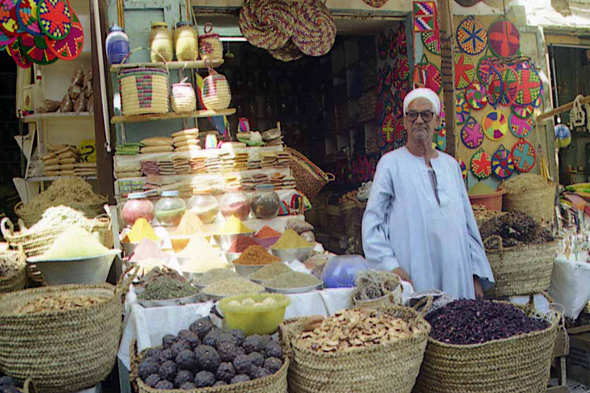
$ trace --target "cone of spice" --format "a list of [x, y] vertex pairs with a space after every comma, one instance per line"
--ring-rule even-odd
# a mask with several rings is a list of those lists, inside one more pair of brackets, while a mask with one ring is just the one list
[[281, 233], [268, 226], [263, 226], [258, 232], [255, 236], [256, 239], [265, 239], [282, 236], [281, 235]]
[[268, 265], [280, 261], [280, 259], [268, 253], [264, 247], [257, 245], [251, 245], [241, 254], [239, 258], [232, 263], [239, 265]]
[[148, 239], [154, 241], [158, 241], [159, 239], [155, 232], [154, 228], [150, 224], [145, 218], [138, 218], [135, 222], [131, 230], [128, 234], [124, 240], [124, 242], [138, 243], [144, 239]]
[[221, 227], [218, 232], [219, 235], [230, 234], [240, 234], [251, 233], [254, 231], [244, 225], [242, 221], [236, 217], [232, 215], [225, 222]]
[[281, 236], [277, 242], [271, 247], [272, 249], [283, 250], [291, 249], [312, 247], [313, 245], [305, 240], [296, 232], [292, 229], [287, 229]]
[[257, 245], [256, 241], [249, 237], [244, 236], [242, 237], [238, 237], [233, 243], [228, 251], [228, 252], [233, 253], [240, 253], [244, 252], [247, 248], [253, 245]]

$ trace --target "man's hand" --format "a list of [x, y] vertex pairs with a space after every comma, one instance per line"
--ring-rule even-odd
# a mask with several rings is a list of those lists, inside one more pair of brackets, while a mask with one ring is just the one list
[[477, 299], [483, 299], [484, 297], [484, 293], [481, 285], [477, 276], [474, 276], [473, 279], [474, 283], [475, 295]]
[[397, 268], [393, 270], [392, 273], [396, 274], [404, 281], [409, 282], [413, 287], [413, 283], [408, 274], [404, 270], [400, 268]]

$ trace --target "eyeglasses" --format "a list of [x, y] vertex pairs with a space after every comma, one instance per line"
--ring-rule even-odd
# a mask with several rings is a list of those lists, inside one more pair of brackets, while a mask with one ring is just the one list
[[424, 122], [428, 122], [432, 120], [433, 118], [434, 112], [430, 111], [417, 112], [415, 111], [410, 111], [406, 113], [406, 117], [408, 121], [413, 122], [417, 121], [419, 114]]

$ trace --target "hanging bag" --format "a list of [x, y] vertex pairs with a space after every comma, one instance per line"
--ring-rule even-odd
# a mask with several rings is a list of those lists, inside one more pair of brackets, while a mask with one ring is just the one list
[[192, 112], [196, 110], [196, 94], [194, 89], [191, 83], [187, 83], [188, 78], [184, 78], [180, 83], [172, 84], [171, 104], [173, 112], [181, 113]]
[[207, 60], [205, 59], [216, 60], [223, 60], [223, 47], [218, 34], [212, 32], [214, 26], [210, 23], [206, 23], [204, 27], [204, 34], [199, 36], [198, 43], [201, 60]]
[[202, 97], [203, 103], [208, 110], [221, 110], [229, 108], [231, 101], [231, 93], [229, 84], [225, 76], [219, 74], [212, 68], [211, 68], [209, 59], [205, 60], [209, 73], [209, 75], [204, 80], [202, 92]]

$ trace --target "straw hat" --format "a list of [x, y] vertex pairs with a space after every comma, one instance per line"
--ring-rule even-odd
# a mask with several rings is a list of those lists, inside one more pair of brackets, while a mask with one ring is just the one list
[[372, 7], [376, 8], [380, 8], [381, 7], [389, 1], [387, 0], [364, 0], [362, 1]]
[[269, 50], [269, 53], [276, 59], [286, 62], [297, 60], [303, 57], [303, 54], [291, 40], [289, 40], [286, 45], [282, 48], [275, 50]]
[[335, 42], [336, 32], [336, 26], [333, 17], [328, 9], [321, 0], [303, 0], [292, 5], [292, 9], [297, 21], [292, 39], [294, 43], [304, 54], [312, 56], [322, 56], [329, 52]]
[[243, 35], [252, 45], [269, 50], [276, 50], [285, 46], [294, 33], [294, 29], [296, 22], [292, 10], [292, 6], [284, 0], [245, 0], [239, 16], [239, 26]]

